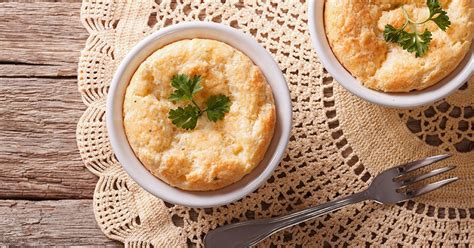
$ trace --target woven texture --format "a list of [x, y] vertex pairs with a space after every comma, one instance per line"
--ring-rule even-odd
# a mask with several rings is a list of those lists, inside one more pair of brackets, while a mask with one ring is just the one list
[[[121, 241], [131, 247], [170, 247], [203, 246], [202, 239], [207, 231], [223, 224], [250, 219], [276, 216], [317, 204], [364, 189], [375, 175], [386, 168], [408, 161], [448, 151], [454, 154], [452, 158], [431, 168], [453, 163], [459, 167], [445, 176], [459, 176], [461, 180], [440, 190], [403, 204], [386, 206], [370, 202], [359, 203], [275, 234], [260, 244], [264, 247], [274, 246], [297, 247], [386, 245], [423, 246], [467, 246], [474, 243], [474, 87], [472, 79], [453, 95], [432, 105], [408, 110], [395, 110], [377, 106], [358, 99], [339, 86], [324, 69], [311, 45], [307, 22], [306, 3], [298, 1], [207, 1], [177, 2], [143, 0], [139, 1], [83, 1], [81, 19], [90, 34], [79, 62], [79, 88], [84, 102], [88, 107], [77, 126], [77, 141], [85, 166], [99, 178], [94, 195], [94, 211], [99, 226], [108, 237]], [[195, 209], [165, 203], [146, 192], [130, 179], [116, 159], [111, 149], [105, 127], [105, 100], [112, 76], [120, 61], [133, 45], [147, 35], [165, 26], [190, 20], [202, 20], [224, 23], [254, 36], [273, 56], [286, 76], [293, 101], [294, 122], [289, 146], [282, 162], [266, 184], [242, 200], [219, 208]]]

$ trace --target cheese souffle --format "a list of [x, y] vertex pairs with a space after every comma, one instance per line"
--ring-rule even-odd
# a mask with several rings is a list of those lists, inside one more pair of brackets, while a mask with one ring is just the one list
[[417, 56], [413, 53], [403, 49], [400, 45], [384, 40], [384, 29], [388, 23], [397, 29], [403, 27], [406, 20], [405, 11], [409, 18], [416, 22], [424, 20], [431, 15], [425, 0], [326, 0], [324, 14], [326, 35], [333, 52], [343, 66], [366, 87], [385, 92], [406, 92], [424, 89], [435, 84], [448, 75], [456, 68], [469, 51], [473, 36], [474, 24], [474, 11], [471, 0], [440, 0], [440, 7], [447, 12], [451, 24], [444, 32], [432, 21], [417, 25], [420, 33], [427, 29], [432, 34], [426, 54], [422, 56]]
[[[124, 126], [127, 138], [135, 154], [146, 168], [154, 175], [170, 185], [186, 190], [199, 191], [215, 190], [231, 184], [239, 180], [254, 169], [263, 158], [273, 136], [276, 116], [272, 91], [261, 71], [247, 56], [227, 44], [213, 40], [203, 39], [180, 40], [163, 47], [155, 52], [142, 63], [134, 74], [126, 91], [123, 107]], [[173, 124], [169, 117], [170, 110], [186, 106], [184, 102], [172, 101], [169, 96], [173, 94], [172, 79], [177, 75], [199, 76], [202, 89], [192, 97], [196, 105], [203, 105], [210, 96], [223, 94], [230, 99], [230, 107], [223, 118], [215, 122], [203, 117], [199, 118], [195, 127], [191, 130], [180, 128]]]

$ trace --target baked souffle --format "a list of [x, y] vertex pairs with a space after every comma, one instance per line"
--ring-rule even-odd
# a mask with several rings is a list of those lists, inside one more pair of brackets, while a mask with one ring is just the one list
[[324, 14], [326, 35], [333, 52], [343, 66], [366, 87], [385, 92], [406, 92], [424, 89], [435, 84], [451, 73], [459, 64], [469, 51], [474, 33], [474, 8], [471, 0], [446, 0], [442, 1], [426, 0], [326, 0]]
[[[155, 52], [142, 63], [133, 76], [126, 91], [123, 108], [124, 128], [129, 142], [134, 152], [144, 166], [154, 175], [170, 185], [184, 190], [203, 191], [220, 189], [239, 180], [254, 169], [263, 158], [273, 136], [276, 116], [272, 91], [260, 69], [243, 53], [228, 45], [219, 41], [204, 39], [193, 39], [175, 42], [165, 46]], [[186, 87], [180, 87], [179, 82], [188, 82], [192, 92], [192, 98], [182, 97], [178, 102], [180, 90], [184, 93]], [[208, 110], [212, 102], [220, 104], [220, 114], [216, 116]]]

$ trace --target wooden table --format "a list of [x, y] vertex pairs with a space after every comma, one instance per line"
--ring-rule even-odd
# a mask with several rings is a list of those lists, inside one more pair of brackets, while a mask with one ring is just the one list
[[92, 209], [92, 197], [97, 178], [84, 167], [77, 148], [75, 135], [76, 125], [85, 108], [77, 89], [77, 64], [80, 52], [89, 36], [79, 20], [81, 2], [66, 3], [50, 2], [5, 2], [0, 0], [0, 203], [0, 245], [99, 245], [122, 246], [119, 242], [112, 241], [105, 237], [96, 224]]

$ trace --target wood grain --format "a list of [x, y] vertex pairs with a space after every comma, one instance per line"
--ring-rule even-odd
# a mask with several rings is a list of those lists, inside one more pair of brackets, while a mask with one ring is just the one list
[[20, 77], [43, 76], [76, 76], [78, 58], [88, 36], [88, 34], [80, 21], [80, 3], [10, 3], [0, 3], [0, 75], [9, 77], [14, 76]]
[[107, 239], [96, 224], [92, 208], [92, 197], [97, 178], [84, 167], [79, 155], [75, 138], [76, 125], [85, 108], [77, 89], [77, 68], [78, 58], [88, 36], [80, 21], [80, 0], [60, 0], [73, 3], [60, 3], [26, 0], [15, 2], [0, 0], [0, 173], [0, 247], [9, 246], [23, 247], [28, 246], [122, 246], [121, 243]]
[[0, 200], [0, 246], [5, 245], [12, 245], [21, 247], [28, 246], [32, 246], [73, 245], [77, 246], [86, 245], [96, 245], [112, 247], [118, 247], [122, 245], [119, 242], [113, 241], [104, 236], [95, 222], [92, 209], [92, 200], [36, 201]]
[[0, 78], [0, 134], [0, 162], [2, 169], [0, 176], [0, 198], [17, 199], [53, 199], [76, 198], [91, 198], [93, 193], [97, 178], [84, 167], [77, 148], [75, 137], [75, 131], [78, 120], [85, 109], [77, 89], [77, 83], [75, 79], [42, 78]]
[[61, 3], [0, 3], [0, 85], [0, 144], [0, 162], [2, 173], [0, 173], [0, 199], [46, 199], [91, 198], [97, 178], [85, 169], [78, 153], [75, 137], [76, 125], [85, 108], [78, 93], [76, 76], [78, 58], [88, 34], [79, 21], [80, 3], [65, 4]]
[[[92, 208], [92, 197], [97, 178], [84, 167], [79, 155], [75, 138], [76, 125], [85, 108], [77, 89], [77, 64], [80, 53], [88, 36], [80, 21], [80, 2], [70, 3], [58, 3], [25, 1], [21, 3], [0, 1], [0, 160], [0, 200], [0, 221], [0, 246], [50, 246], [65, 245], [122, 246], [122, 244], [106, 238], [96, 224]], [[72, 199], [79, 200], [59, 200], [51, 201], [46, 199]], [[89, 198], [85, 200], [77, 198]]]

